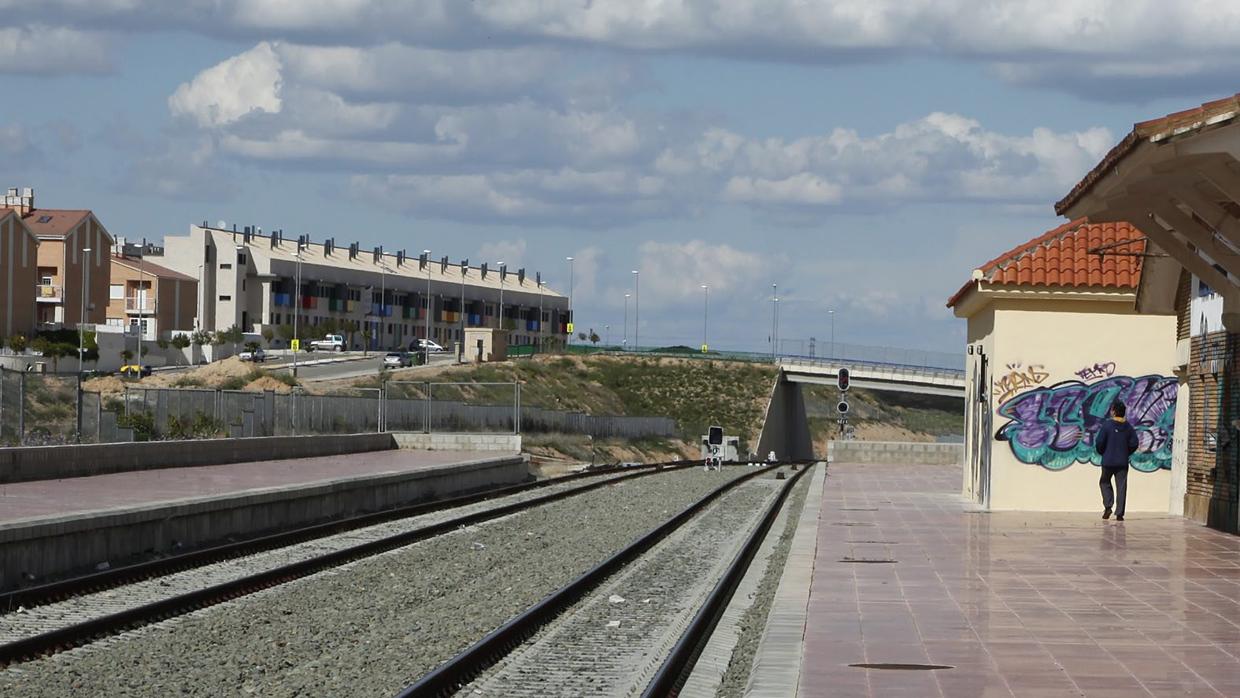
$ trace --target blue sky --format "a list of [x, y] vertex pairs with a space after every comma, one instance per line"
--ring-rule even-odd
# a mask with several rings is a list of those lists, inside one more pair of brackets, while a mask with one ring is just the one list
[[834, 309], [837, 341], [957, 351], [965, 328], [942, 304], [978, 263], [1057, 224], [1051, 205], [1136, 122], [1237, 92], [1230, 78], [1240, 11], [1227, 3], [1079, 2], [684, 0], [653, 3], [552, 0], [410, 0], [193, 0], [172, 4], [143, 0], [0, 0], [0, 88], [0, 184], [34, 187], [41, 206], [93, 208], [114, 234], [155, 239], [206, 219], [419, 251], [526, 267], [563, 289], [573, 255], [578, 325], [619, 338], [632, 269], [641, 269], [642, 344], [700, 343], [703, 282], [711, 285], [710, 343], [718, 348], [767, 349], [772, 282], [780, 284], [782, 337], [827, 341]]

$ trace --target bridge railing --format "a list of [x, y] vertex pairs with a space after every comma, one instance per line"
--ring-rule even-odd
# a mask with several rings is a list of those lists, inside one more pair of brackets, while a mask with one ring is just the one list
[[851, 370], [862, 370], [882, 373], [901, 378], [914, 378], [926, 380], [940, 380], [953, 382], [964, 381], [966, 371], [959, 369], [922, 366], [876, 361], [828, 359], [813, 357], [782, 357], [777, 364], [786, 368], [799, 366], [833, 368], [847, 367]]

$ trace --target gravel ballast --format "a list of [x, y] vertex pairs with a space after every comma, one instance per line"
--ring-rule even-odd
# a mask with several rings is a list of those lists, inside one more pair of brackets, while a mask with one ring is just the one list
[[240, 695], [289, 696], [391, 695], [491, 630], [727, 480], [745, 474], [745, 468], [729, 468], [720, 473], [685, 470], [636, 479], [440, 537], [91, 646], [0, 671], [0, 694], [30, 696], [99, 695], [163, 696], [170, 695], [201, 696]]
[[595, 590], [472, 685], [464, 688], [458, 695], [507, 696], [537, 698], [544, 696], [637, 695], [645, 688], [776, 495], [783, 483], [768, 476], [746, 482], [721, 497], [709, 508]]

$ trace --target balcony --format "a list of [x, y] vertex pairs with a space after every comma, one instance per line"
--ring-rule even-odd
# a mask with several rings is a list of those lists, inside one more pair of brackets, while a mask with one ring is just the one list
[[63, 287], [55, 284], [36, 284], [36, 299], [38, 302], [53, 303], [59, 303], [63, 301]]
[[152, 314], [155, 310], [155, 305], [154, 298], [141, 296], [125, 297], [125, 310], [127, 314]]

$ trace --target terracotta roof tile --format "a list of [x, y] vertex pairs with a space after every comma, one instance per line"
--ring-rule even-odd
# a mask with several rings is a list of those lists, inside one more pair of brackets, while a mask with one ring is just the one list
[[23, 217], [27, 227], [38, 236], [65, 236], [92, 213], [88, 210], [73, 210], [35, 209]]
[[113, 256], [112, 261], [135, 271], [139, 271], [153, 277], [197, 282], [196, 278], [175, 271], [154, 263], [134, 257], [118, 256]]
[[[979, 267], [985, 281], [993, 284], [1044, 287], [1095, 287], [1122, 290], [1135, 290], [1139, 284], [1143, 257], [1129, 254], [1096, 254], [1089, 251], [1107, 245], [1115, 245], [1114, 251], [1118, 253], [1144, 253], [1147, 239], [1127, 222], [1091, 223], [1082, 218], [1067, 223], [1011, 250]], [[948, 307], [955, 306], [975, 283], [970, 280], [947, 303]], [[1128, 241], [1132, 244], [1119, 244]]]

